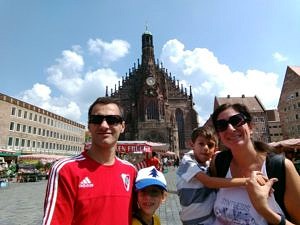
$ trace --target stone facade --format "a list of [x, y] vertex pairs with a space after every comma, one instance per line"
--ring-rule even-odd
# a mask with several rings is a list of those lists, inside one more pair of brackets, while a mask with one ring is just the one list
[[83, 150], [84, 144], [85, 126], [78, 123], [55, 114], [38, 107], [25, 102], [0, 93], [0, 149], [12, 150], [20, 154], [31, 154], [35, 153], [52, 154], [72, 155], [80, 153]]
[[300, 66], [288, 66], [286, 72], [283, 84], [279, 101], [278, 105], [278, 109], [282, 128], [283, 138], [285, 139], [296, 138], [300, 137]]
[[270, 136], [270, 142], [277, 142], [283, 140], [281, 125], [278, 110], [273, 109], [275, 110], [266, 110], [268, 121]]
[[119, 140], [142, 140], [166, 143], [170, 145], [170, 150], [178, 154], [182, 153], [188, 149], [188, 142], [193, 128], [198, 127], [197, 114], [193, 107], [192, 87], [189, 87], [189, 93], [187, 93], [187, 89], [179, 85], [179, 81], [175, 79], [159, 61], [155, 62], [154, 53], [153, 37], [151, 33], [147, 31], [142, 35], [142, 56], [141, 63], [138, 61], [125, 77], [123, 77], [121, 82], [116, 86], [114, 92], [112, 89], [109, 96], [107, 86], [106, 95], [116, 99], [120, 102], [124, 109], [126, 124], [126, 128], [124, 133]]

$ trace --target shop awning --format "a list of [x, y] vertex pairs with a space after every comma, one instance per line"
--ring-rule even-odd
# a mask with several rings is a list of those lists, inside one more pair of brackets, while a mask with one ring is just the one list
[[18, 156], [21, 154], [17, 152], [12, 150], [4, 149], [0, 149], [0, 156]]
[[283, 141], [269, 143], [269, 145], [271, 145], [273, 147], [283, 150], [283, 151], [292, 149], [296, 151], [299, 150], [300, 150], [300, 139], [289, 139], [285, 140], [281, 140]]
[[122, 152], [126, 153], [127, 152], [150, 152], [155, 151], [160, 152], [164, 152], [168, 151], [169, 147], [169, 145], [165, 143], [152, 142], [146, 141], [118, 141], [117, 150], [117, 151], [122, 153]]
[[145, 142], [139, 142], [123, 141], [119, 141], [117, 145], [117, 151], [121, 153], [137, 153], [152, 152], [152, 147]]
[[64, 158], [69, 156], [61, 155], [56, 155], [40, 154], [31, 154], [29, 155], [20, 155], [19, 157], [19, 161], [34, 160], [38, 160], [44, 163], [50, 162], [48, 163], [50, 163], [59, 159]]
[[[162, 153], [167, 152], [169, 148], [169, 145], [165, 143], [152, 142], [146, 141], [118, 141], [117, 144], [117, 151], [121, 153], [139, 153], [150, 152], [154, 151]], [[90, 149], [91, 145], [90, 141], [89, 143], [85, 143], [85, 150], [86, 150]]]

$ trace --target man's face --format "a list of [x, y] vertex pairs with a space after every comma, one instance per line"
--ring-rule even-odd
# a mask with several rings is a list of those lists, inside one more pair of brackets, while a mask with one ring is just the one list
[[[121, 122], [112, 123], [112, 121], [104, 118], [102, 121], [96, 120], [96, 122], [89, 123], [88, 126], [90, 132], [92, 137], [92, 145], [94, 145], [103, 148], [110, 148], [114, 147], [117, 142], [119, 138], [120, 133], [124, 132], [125, 125], [125, 121]], [[121, 113], [117, 105], [112, 103], [110, 104], [96, 104], [93, 108], [91, 114], [92, 115], [109, 116], [107, 115], [114, 116], [121, 116]]]

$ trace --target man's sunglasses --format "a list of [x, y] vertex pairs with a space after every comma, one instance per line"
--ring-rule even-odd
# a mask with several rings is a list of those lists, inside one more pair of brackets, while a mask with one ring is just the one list
[[227, 130], [229, 124], [230, 124], [235, 128], [239, 127], [243, 125], [248, 121], [247, 117], [243, 114], [239, 113], [241, 114], [237, 114], [230, 117], [229, 118], [228, 120], [220, 119], [222, 120], [217, 120], [215, 124], [215, 128], [217, 132], [222, 132], [226, 130]]
[[105, 120], [106, 121], [108, 125], [115, 125], [119, 124], [123, 122], [123, 118], [121, 116], [117, 115], [90, 115], [89, 118], [89, 123], [96, 124], [103, 124], [101, 123]]

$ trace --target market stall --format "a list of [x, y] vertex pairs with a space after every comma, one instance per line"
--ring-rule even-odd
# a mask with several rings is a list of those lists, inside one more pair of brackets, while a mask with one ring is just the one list
[[270, 146], [274, 147], [276, 152], [279, 153], [284, 153], [286, 157], [290, 159], [294, 164], [300, 176], [300, 139], [287, 139], [281, 141], [269, 143]]
[[29, 182], [33, 181], [34, 182], [40, 180], [44, 178], [47, 179], [49, 170], [53, 162], [54, 162], [62, 158], [68, 157], [66, 156], [62, 155], [58, 155], [36, 154], [31, 154], [29, 155], [20, 155], [18, 158], [18, 164], [17, 181], [20, 182]]

